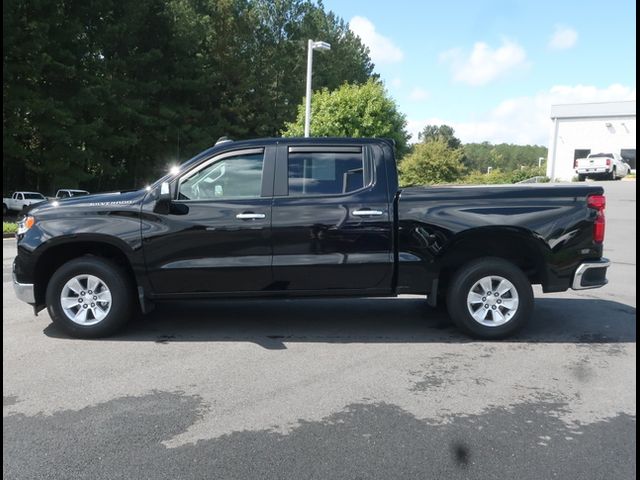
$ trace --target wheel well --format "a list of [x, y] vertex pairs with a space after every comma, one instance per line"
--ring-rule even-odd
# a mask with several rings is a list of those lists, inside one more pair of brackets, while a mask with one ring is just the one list
[[439, 281], [439, 288], [446, 287], [455, 272], [464, 265], [473, 260], [484, 257], [496, 257], [504, 259], [514, 264], [522, 270], [532, 284], [540, 284], [545, 282], [544, 256], [534, 241], [523, 234], [513, 232], [493, 231], [491, 232], [480, 232], [467, 236], [451, 246], [442, 259]]
[[90, 242], [73, 242], [51, 247], [43, 254], [35, 266], [35, 294], [36, 304], [41, 305], [45, 305], [45, 299], [46, 291], [49, 281], [56, 270], [64, 264], [73, 259], [88, 255], [107, 259], [120, 266], [129, 276], [133, 285], [136, 284], [134, 273], [128, 258], [122, 250], [110, 244], [101, 242]]

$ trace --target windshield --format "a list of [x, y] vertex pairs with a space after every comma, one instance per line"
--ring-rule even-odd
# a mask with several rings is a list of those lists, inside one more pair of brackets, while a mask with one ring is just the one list
[[46, 198], [42, 195], [37, 193], [24, 193], [24, 198], [27, 199], [44, 199]]
[[610, 153], [596, 153], [598, 154], [593, 154], [589, 155], [589, 158], [594, 158], [607, 157], [611, 157], [612, 159], [613, 155]]

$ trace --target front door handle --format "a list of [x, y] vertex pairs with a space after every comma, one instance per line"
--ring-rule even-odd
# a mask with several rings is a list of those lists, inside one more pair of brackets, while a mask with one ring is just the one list
[[249, 212], [245, 213], [240, 213], [236, 215], [236, 219], [249, 220], [262, 219], [266, 218], [266, 215], [262, 213], [252, 213]]
[[381, 210], [367, 209], [358, 209], [360, 210], [355, 210], [351, 213], [355, 216], [365, 217], [366, 216], [380, 216], [384, 214], [385, 213]]

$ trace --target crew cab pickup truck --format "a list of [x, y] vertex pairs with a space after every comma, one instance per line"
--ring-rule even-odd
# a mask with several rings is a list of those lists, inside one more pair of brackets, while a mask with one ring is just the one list
[[3, 215], [6, 215], [9, 211], [22, 212], [27, 207], [48, 200], [45, 196], [37, 192], [18, 191], [13, 193], [11, 197], [7, 198], [3, 198]]
[[454, 322], [468, 334], [486, 339], [509, 336], [524, 325], [533, 310], [532, 284], [540, 284], [545, 293], [599, 287], [606, 284], [607, 259], [602, 258], [605, 221], [605, 200], [601, 186], [571, 185], [444, 186], [399, 188], [393, 144], [385, 139], [284, 138], [233, 142], [227, 141], [201, 153], [144, 190], [76, 197], [35, 207], [21, 224], [17, 236], [18, 253], [13, 266], [15, 292], [19, 298], [34, 306], [35, 313], [46, 307], [53, 322], [74, 337], [97, 337], [113, 333], [138, 311], [145, 312], [162, 300], [258, 297], [364, 297], [424, 294], [431, 306], [444, 301]]
[[631, 169], [630, 167], [619, 154], [613, 153], [597, 153], [590, 154], [585, 158], [580, 158], [575, 160], [574, 165], [575, 170], [578, 177], [578, 181], [584, 181], [587, 177], [615, 180], [620, 179], [628, 175]]

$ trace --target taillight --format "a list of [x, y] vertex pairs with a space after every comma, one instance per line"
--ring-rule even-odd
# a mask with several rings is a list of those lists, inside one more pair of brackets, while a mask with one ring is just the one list
[[606, 159], [606, 163], [607, 167], [611, 166], [611, 159]]
[[597, 214], [594, 224], [593, 233], [593, 241], [597, 243], [602, 243], [604, 239], [605, 229], [605, 216], [604, 212], [606, 204], [606, 199], [604, 195], [589, 195], [587, 198], [587, 206], [596, 210]]

